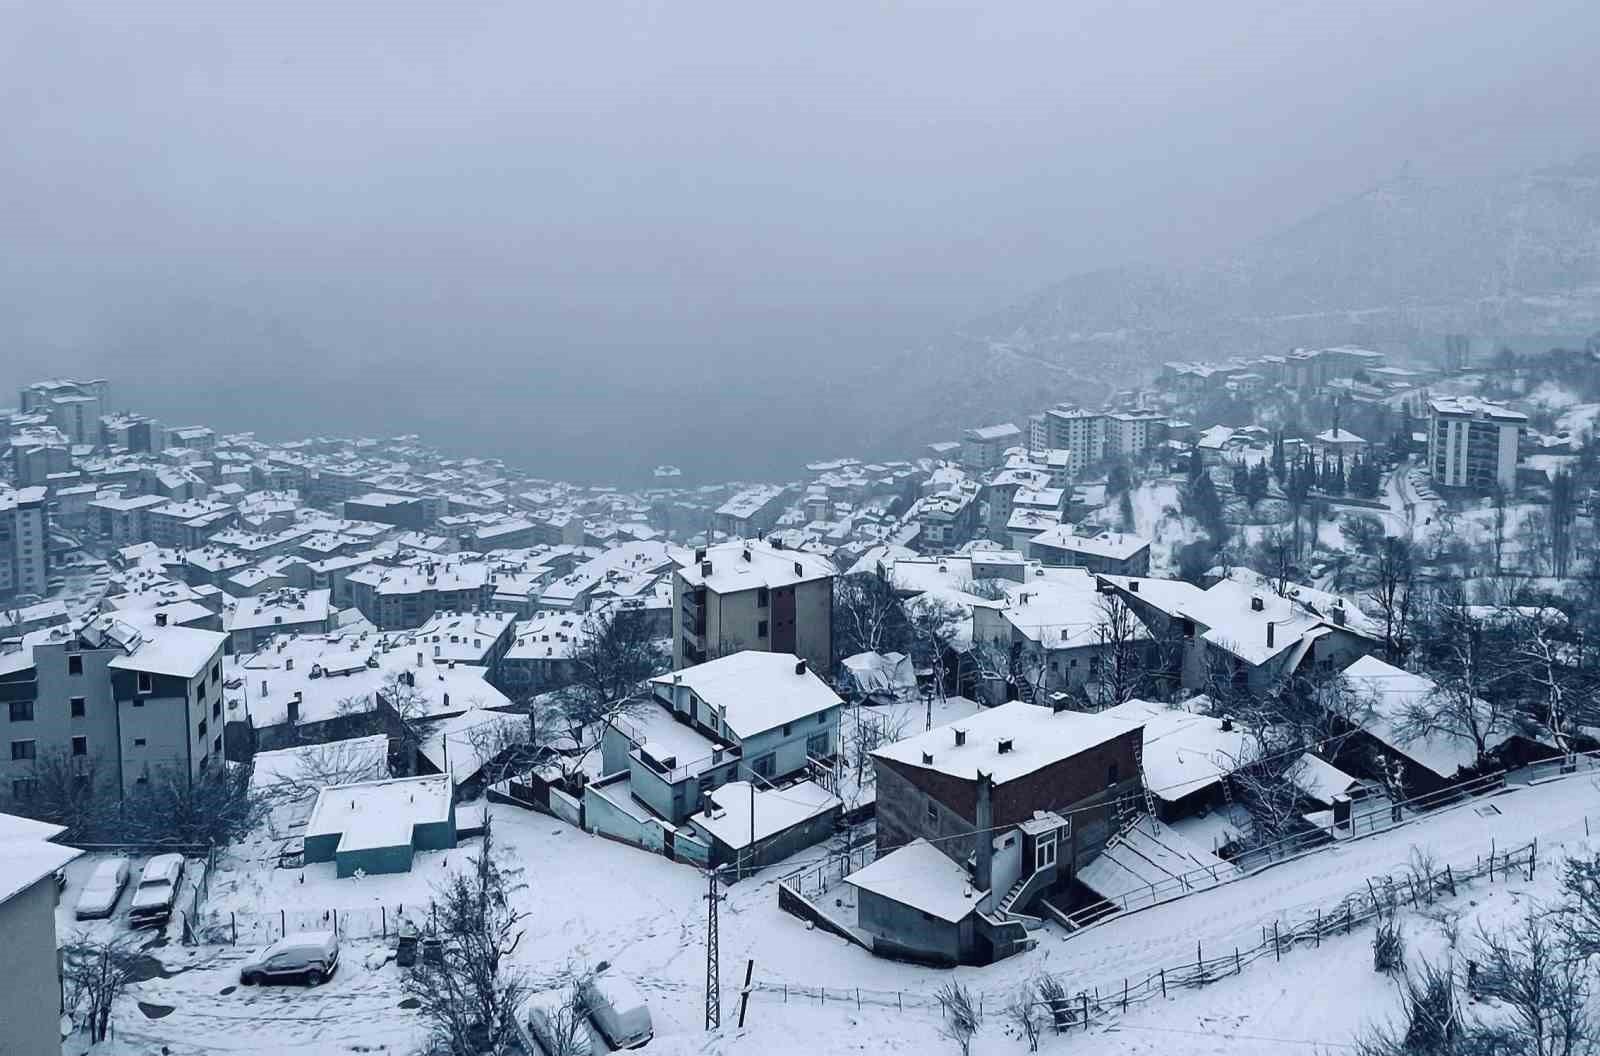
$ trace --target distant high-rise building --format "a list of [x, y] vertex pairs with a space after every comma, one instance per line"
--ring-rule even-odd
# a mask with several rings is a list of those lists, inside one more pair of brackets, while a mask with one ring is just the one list
[[1440, 486], [1487, 491], [1498, 487], [1508, 492], [1515, 491], [1521, 432], [1529, 418], [1522, 413], [1472, 396], [1433, 399], [1429, 404], [1428, 463], [1431, 478]]
[[22, 594], [44, 595], [48, 580], [48, 561], [47, 556], [49, 519], [46, 507], [46, 488], [31, 487], [0, 494], [0, 599]]

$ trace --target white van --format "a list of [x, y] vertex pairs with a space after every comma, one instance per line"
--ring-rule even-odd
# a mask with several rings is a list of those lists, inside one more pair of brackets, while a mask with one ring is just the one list
[[605, 1040], [615, 1049], [630, 1049], [645, 1045], [653, 1036], [653, 1026], [645, 998], [633, 982], [611, 967], [592, 977], [585, 990], [585, 997], [589, 1013]]
[[595, 1051], [591, 1032], [592, 1028], [586, 1016], [575, 1023], [571, 1022], [572, 1012], [566, 1007], [569, 991], [563, 988], [530, 994], [515, 1018], [520, 1041], [526, 1051], [534, 1056], [591, 1056]]

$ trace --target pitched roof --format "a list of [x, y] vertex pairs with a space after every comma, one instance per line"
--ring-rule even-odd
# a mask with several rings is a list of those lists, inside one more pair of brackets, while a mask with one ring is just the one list
[[[916, 769], [932, 770], [964, 780], [975, 780], [979, 771], [990, 774], [997, 785], [1022, 777], [1139, 729], [1143, 721], [1106, 713], [1058, 712], [1020, 700], [995, 707], [880, 748], [872, 753], [873, 757]], [[964, 743], [958, 746], [955, 741], [956, 730], [964, 731]], [[1010, 747], [1001, 752], [1001, 741], [1010, 741]]]
[[722, 720], [733, 734], [743, 739], [841, 705], [843, 700], [808, 666], [798, 675], [795, 670], [800, 661], [794, 654], [746, 650], [651, 679], [654, 684], [668, 686], [683, 685], [722, 714]]

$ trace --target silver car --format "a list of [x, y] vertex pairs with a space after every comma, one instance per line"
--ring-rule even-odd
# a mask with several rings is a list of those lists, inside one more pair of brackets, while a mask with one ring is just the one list
[[331, 931], [292, 933], [275, 942], [244, 963], [240, 972], [240, 983], [247, 985], [292, 981], [299, 981], [308, 986], [317, 986], [333, 975], [338, 966], [339, 944], [337, 935]]
[[152, 857], [145, 865], [131, 902], [129, 913], [130, 923], [136, 927], [165, 924], [170, 918], [184, 871], [184, 858], [181, 854], [169, 853]]
[[105, 860], [97, 864], [79, 895], [75, 908], [76, 917], [80, 919], [110, 917], [129, 878], [129, 864], [126, 858], [119, 857]]

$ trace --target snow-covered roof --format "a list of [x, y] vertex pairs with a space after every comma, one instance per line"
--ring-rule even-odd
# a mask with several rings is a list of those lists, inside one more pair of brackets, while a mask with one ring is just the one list
[[130, 652], [114, 658], [107, 665], [111, 668], [181, 678], [193, 678], [203, 672], [210, 661], [220, 653], [227, 636], [219, 632], [170, 625], [165, 627], [151, 626], [140, 630], [138, 645]]
[[351, 777], [378, 778], [387, 775], [388, 737], [384, 733], [369, 736], [255, 753], [252, 761], [251, 788], [256, 791], [268, 791], [286, 784], [299, 784], [314, 780], [317, 773], [338, 772], [347, 780]]
[[[1005, 618], [1020, 634], [1050, 650], [1075, 648], [1101, 644], [1100, 629], [1106, 620], [1106, 612], [1094, 575], [1080, 568], [1036, 568], [1024, 583], [1000, 582], [1006, 593]], [[1141, 640], [1150, 637], [1147, 628], [1133, 619], [1132, 636]]]
[[1363, 438], [1347, 430], [1341, 428], [1336, 430], [1332, 429], [1323, 431], [1315, 436], [1316, 441], [1323, 444], [1340, 445], [1351, 445], [1367, 443]]
[[1106, 530], [1090, 535], [1078, 534], [1076, 526], [1069, 524], [1062, 524], [1047, 530], [1034, 538], [1030, 543], [1031, 547], [1051, 547], [1086, 556], [1115, 560], [1128, 560], [1151, 545], [1150, 540], [1135, 534]]
[[281, 625], [290, 626], [326, 622], [330, 609], [330, 589], [303, 590], [284, 588], [252, 597], [242, 598], [224, 613], [224, 627], [228, 632], [259, 629]]
[[82, 854], [80, 850], [47, 841], [66, 831], [61, 827], [0, 812], [0, 903], [4, 903], [22, 891], [55, 872]]
[[513, 739], [519, 730], [528, 727], [528, 716], [475, 708], [456, 715], [438, 719], [418, 745], [419, 752], [442, 773], [448, 773], [457, 785], [469, 780], [494, 759], [497, 748], [515, 743]]
[[991, 442], [1011, 439], [1021, 435], [1021, 430], [1014, 424], [1010, 422], [968, 429], [963, 434], [969, 439], [984, 442]]
[[1469, 395], [1438, 397], [1429, 401], [1430, 410], [1435, 414], [1447, 416], [1481, 418], [1508, 424], [1526, 423], [1529, 417], [1522, 412]]
[[[1441, 778], [1448, 779], [1477, 762], [1477, 748], [1473, 737], [1439, 729], [1421, 737], [1402, 738], [1399, 728], [1409, 708], [1426, 703], [1438, 686], [1433, 680], [1393, 666], [1374, 656], [1363, 656], [1342, 672], [1348, 684], [1372, 709], [1363, 726], [1366, 732]], [[1492, 750], [1511, 738], [1512, 730], [1501, 728], [1486, 738], [1486, 748]], [[1480, 703], [1485, 713], [1489, 705]]]
[[304, 834], [308, 838], [325, 835], [341, 835], [337, 849], [344, 851], [391, 847], [410, 843], [414, 825], [445, 821], [449, 817], [454, 787], [448, 776], [442, 774], [331, 786], [319, 793]]
[[803, 719], [843, 704], [841, 699], [808, 665], [797, 674], [796, 668], [801, 662], [795, 654], [746, 650], [651, 679], [652, 683], [667, 687], [683, 685], [721, 714], [722, 721], [735, 736], [744, 739], [788, 723]]
[[752, 793], [752, 784], [744, 781], [728, 782], [709, 794], [712, 807], [688, 818], [690, 824], [706, 832], [730, 848], [741, 849], [751, 845], [753, 812], [753, 840], [759, 842], [842, 806], [838, 798], [810, 780], [779, 789], [759, 788]]
[[1358, 779], [1307, 751], [1287, 770], [1287, 776], [1293, 785], [1310, 799], [1323, 804], [1331, 804], [1335, 796], [1348, 793], [1360, 783]]
[[[672, 558], [678, 563], [678, 573], [689, 586], [704, 586], [720, 594], [756, 589], [763, 586], [774, 589], [832, 577], [834, 569], [831, 562], [825, 558], [808, 552], [776, 547], [759, 540], [735, 540], [706, 548], [703, 561], [696, 561], [694, 550], [675, 550]], [[711, 574], [704, 573], [704, 563], [710, 563]]]
[[949, 923], [958, 923], [974, 911], [987, 893], [974, 891], [965, 869], [924, 839], [918, 838], [845, 877], [845, 882], [859, 889], [919, 911]]
[[1170, 882], [1178, 876], [1188, 876], [1191, 886], [1210, 886], [1237, 875], [1236, 867], [1191, 843], [1170, 827], [1146, 815], [1128, 830], [1113, 838], [1096, 858], [1075, 875], [1078, 880], [1095, 893], [1109, 900], [1125, 899], [1152, 893], [1152, 889]]
[[1143, 763], [1145, 780], [1152, 794], [1167, 802], [1174, 802], [1192, 793], [1216, 784], [1240, 766], [1254, 759], [1258, 749], [1248, 734], [1236, 727], [1228, 731], [1221, 719], [1158, 703], [1131, 700], [1101, 713], [1143, 723]]
[[[1141, 721], [1111, 714], [1059, 711], [1018, 700], [951, 722], [876, 750], [871, 755], [904, 766], [935, 771], [964, 780], [974, 780], [979, 771], [992, 775], [995, 784], [1000, 785], [1104, 744], [1141, 727]], [[964, 744], [955, 744], [957, 730], [964, 731]], [[1009, 747], [1002, 752], [1001, 742], [1009, 742]]]

